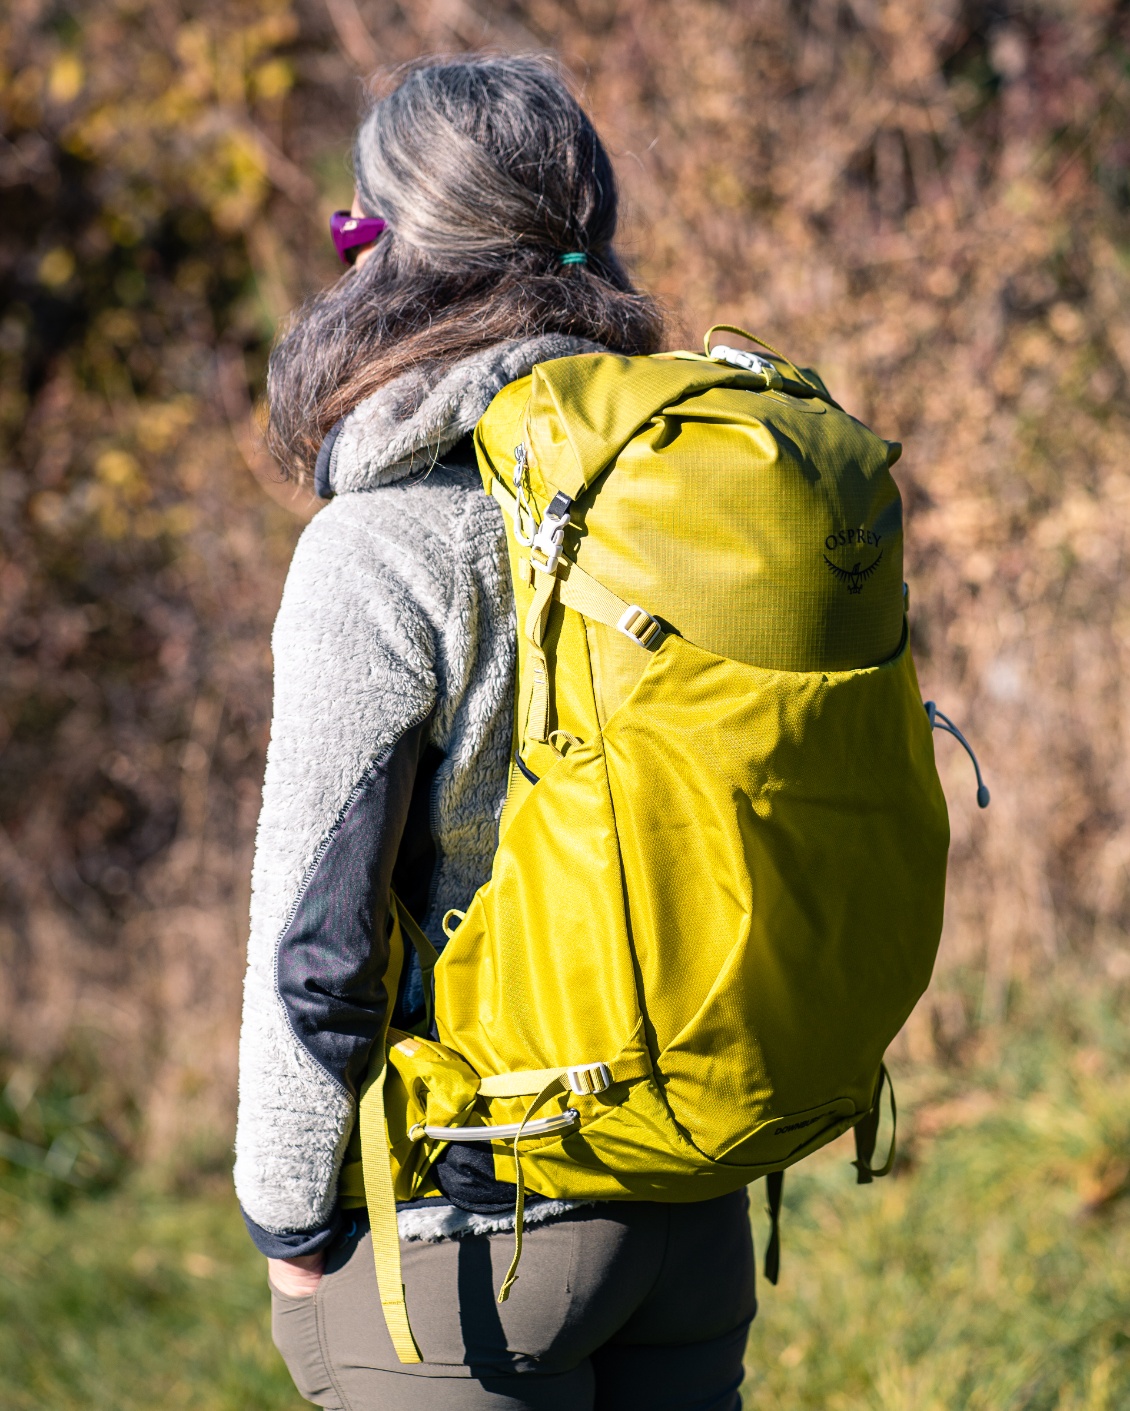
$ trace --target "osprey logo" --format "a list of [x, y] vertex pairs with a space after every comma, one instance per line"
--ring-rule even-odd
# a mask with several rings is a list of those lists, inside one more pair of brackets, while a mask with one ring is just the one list
[[[864, 585], [877, 569], [882, 559], [884, 550], [880, 549], [878, 554], [864, 567], [862, 559], [856, 559], [850, 568], [839, 565], [830, 558], [826, 551], [823, 555], [824, 561], [837, 580], [845, 585], [850, 595], [860, 594]], [[883, 536], [871, 530], [860, 527], [839, 530], [828, 535], [824, 542], [825, 549], [834, 551], [839, 548], [857, 549], [864, 544], [877, 549]]]

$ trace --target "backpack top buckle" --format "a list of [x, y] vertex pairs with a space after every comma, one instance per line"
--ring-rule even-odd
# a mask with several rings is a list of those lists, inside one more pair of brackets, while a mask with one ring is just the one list
[[563, 550], [564, 532], [570, 523], [569, 512], [573, 502], [569, 497], [558, 491], [549, 505], [533, 537], [531, 548], [543, 556], [545, 562], [539, 561], [532, 552], [529, 559], [534, 568], [550, 574], [555, 573]]

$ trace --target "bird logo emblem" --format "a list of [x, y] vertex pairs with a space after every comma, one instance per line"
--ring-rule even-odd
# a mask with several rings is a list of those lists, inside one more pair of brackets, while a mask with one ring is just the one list
[[837, 580], [845, 585], [849, 594], [855, 595], [861, 593], [864, 583], [875, 573], [884, 554], [881, 549], [878, 555], [867, 567], [861, 567], [861, 561], [857, 560], [850, 569], [843, 568], [836, 564], [824, 554], [824, 561]]

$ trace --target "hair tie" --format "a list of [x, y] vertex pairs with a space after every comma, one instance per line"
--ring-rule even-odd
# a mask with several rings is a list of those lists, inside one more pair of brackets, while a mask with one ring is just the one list
[[562, 253], [559, 258], [562, 266], [581, 265], [586, 265], [588, 257], [586, 252], [574, 251], [570, 252]]

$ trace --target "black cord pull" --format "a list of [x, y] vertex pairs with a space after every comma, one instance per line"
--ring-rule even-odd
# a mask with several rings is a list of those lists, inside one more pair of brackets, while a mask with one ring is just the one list
[[973, 749], [959, 728], [942, 712], [938, 709], [934, 701], [926, 701], [925, 707], [932, 729], [940, 729], [956, 738], [970, 756], [975, 772], [978, 786], [976, 798], [978, 806], [983, 809], [989, 806], [991, 795], [983, 780], [979, 764]]

